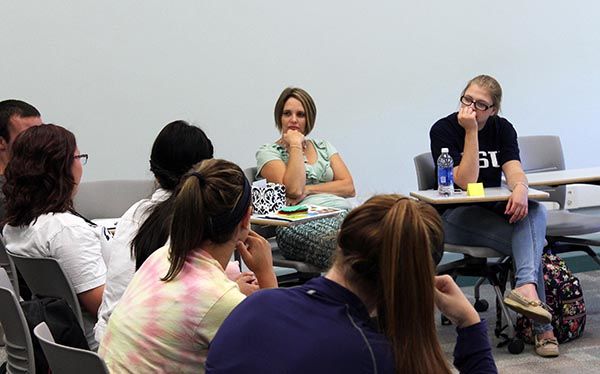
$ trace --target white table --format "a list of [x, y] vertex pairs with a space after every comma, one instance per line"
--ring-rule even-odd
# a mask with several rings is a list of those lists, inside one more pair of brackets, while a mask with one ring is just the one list
[[[466, 190], [456, 194], [456, 192], [451, 196], [441, 196], [437, 190], [428, 190], [414, 191], [410, 192], [410, 196], [434, 205], [457, 204], [491, 202], [507, 201], [511, 195], [512, 192], [506, 187], [489, 187], [484, 189], [485, 193], [485, 196], [467, 196]], [[540, 199], [549, 198], [549, 193], [531, 188], [529, 188], [528, 197], [531, 199]]]
[[333, 208], [321, 207], [309, 205], [308, 209], [309, 214], [305, 217], [288, 220], [285, 215], [283, 215], [276, 217], [267, 217], [264, 215], [259, 215], [253, 214], [251, 217], [251, 223], [253, 224], [265, 226], [283, 226], [287, 227], [302, 224], [310, 221], [339, 215], [343, 210]]
[[561, 170], [534, 172], [530, 172], [526, 173], [529, 185], [530, 186], [555, 186], [578, 183], [593, 184], [600, 184], [600, 167], [593, 167], [591, 168], [585, 168]]

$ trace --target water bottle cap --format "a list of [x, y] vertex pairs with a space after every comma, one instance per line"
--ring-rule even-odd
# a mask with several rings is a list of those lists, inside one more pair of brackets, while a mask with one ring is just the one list
[[447, 148], [442, 148], [441, 151], [443, 153], [449, 153], [449, 149]]

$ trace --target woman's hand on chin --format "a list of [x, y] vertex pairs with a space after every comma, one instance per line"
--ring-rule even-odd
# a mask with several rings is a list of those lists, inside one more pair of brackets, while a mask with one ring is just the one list
[[305, 140], [305, 136], [300, 131], [291, 129], [287, 131], [282, 135], [282, 140], [287, 149], [291, 146], [298, 146], [303, 147], [303, 145]]

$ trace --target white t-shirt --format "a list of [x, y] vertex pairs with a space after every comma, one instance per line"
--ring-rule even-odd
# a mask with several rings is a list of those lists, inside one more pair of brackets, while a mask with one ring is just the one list
[[126, 211], [118, 222], [112, 244], [111, 254], [105, 258], [108, 269], [106, 284], [102, 302], [98, 314], [98, 320], [94, 328], [96, 340], [100, 342], [104, 334], [109, 318], [133, 277], [135, 272], [135, 260], [131, 255], [131, 242], [137, 233], [140, 227], [148, 216], [151, 208], [157, 204], [167, 199], [172, 193], [164, 189], [158, 189], [153, 194], [150, 199], [143, 199], [134, 204]]
[[[3, 232], [5, 245], [8, 251], [18, 255], [30, 257], [50, 257], [56, 259], [61, 265], [77, 294], [96, 288], [105, 284], [107, 270], [102, 254], [109, 242], [110, 236], [104, 227], [92, 225], [80, 217], [68, 212], [63, 213], [53, 213], [40, 215], [33, 223], [28, 226], [17, 227], [5, 225]], [[84, 321], [84, 332], [91, 349], [97, 349], [98, 344], [94, 338], [93, 329], [95, 318], [82, 309]]]

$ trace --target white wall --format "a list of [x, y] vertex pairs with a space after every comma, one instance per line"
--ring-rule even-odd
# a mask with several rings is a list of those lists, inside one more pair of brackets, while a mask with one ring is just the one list
[[497, 1], [493, 3], [473, 1], [405, 2], [390, 0], [377, 2], [355, 1], [114, 1], [82, 1], [60, 2], [3, 2], [1, 29], [0, 98], [16, 97], [29, 101], [42, 110], [44, 121], [62, 124], [75, 132], [81, 151], [91, 155], [85, 179], [150, 178], [147, 162], [151, 143], [160, 129], [173, 119], [187, 119], [203, 127], [214, 142], [217, 157], [230, 159], [245, 167], [254, 164], [254, 152], [260, 144], [277, 139], [271, 112], [278, 94], [287, 84], [306, 88], [317, 102], [318, 114], [314, 136], [326, 138], [336, 145], [352, 172], [361, 196], [374, 192], [407, 192], [416, 187], [412, 156], [428, 149], [428, 129], [434, 121], [457, 109], [459, 93], [468, 79], [483, 72], [497, 77], [506, 92], [502, 111], [522, 135], [557, 134], [562, 138], [568, 167], [598, 166], [595, 152], [600, 136], [597, 120], [600, 116], [599, 94], [600, 29], [597, 25], [600, 2]]

